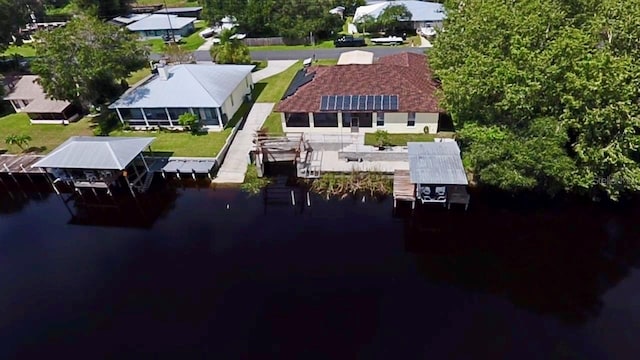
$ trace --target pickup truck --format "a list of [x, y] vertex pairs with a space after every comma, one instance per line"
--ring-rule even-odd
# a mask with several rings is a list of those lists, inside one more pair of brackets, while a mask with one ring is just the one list
[[350, 35], [346, 35], [334, 40], [334, 46], [337, 47], [359, 47], [366, 46], [365, 39], [363, 38], [354, 38], [354, 37]]

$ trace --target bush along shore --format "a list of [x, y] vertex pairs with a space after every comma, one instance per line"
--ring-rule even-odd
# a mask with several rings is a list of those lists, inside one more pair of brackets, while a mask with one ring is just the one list
[[391, 194], [393, 181], [389, 176], [379, 172], [354, 172], [347, 174], [325, 173], [319, 179], [311, 180], [306, 180], [305, 183], [309, 186], [310, 190], [327, 198], [334, 197], [339, 197], [343, 199], [351, 195], [364, 194], [374, 197], [383, 197]]

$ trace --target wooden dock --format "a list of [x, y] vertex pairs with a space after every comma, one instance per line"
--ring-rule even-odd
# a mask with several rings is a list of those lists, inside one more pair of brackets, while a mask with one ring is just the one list
[[395, 170], [393, 180], [393, 191], [394, 209], [397, 205], [397, 200], [411, 202], [412, 206], [412, 209], [415, 208], [415, 203], [416, 199], [415, 192], [415, 185], [411, 183], [410, 179], [409, 170]]
[[32, 168], [31, 166], [43, 157], [43, 155], [10, 155], [4, 154], [0, 156], [0, 174], [5, 174], [9, 175], [20, 174], [30, 175], [37, 174], [45, 174], [44, 170], [40, 168]]

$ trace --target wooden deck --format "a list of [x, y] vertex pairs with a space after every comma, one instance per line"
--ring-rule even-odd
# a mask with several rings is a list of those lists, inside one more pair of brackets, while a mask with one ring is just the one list
[[415, 205], [415, 185], [411, 183], [409, 174], [409, 170], [395, 170], [393, 180], [393, 189], [394, 207], [396, 207], [396, 200], [404, 201], [408, 201], [412, 203], [412, 207], [416, 206]]
[[46, 172], [39, 168], [32, 168], [31, 166], [43, 157], [43, 155], [0, 155], [0, 175], [2, 173], [11, 175], [14, 174], [43, 174]]

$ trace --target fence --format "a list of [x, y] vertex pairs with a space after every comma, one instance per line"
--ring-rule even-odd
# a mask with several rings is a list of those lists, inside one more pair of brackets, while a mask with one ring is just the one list
[[283, 45], [302, 45], [310, 43], [307, 38], [299, 39], [286, 39], [282, 37], [267, 37], [263, 38], [246, 38], [242, 41], [248, 46], [262, 46]]

